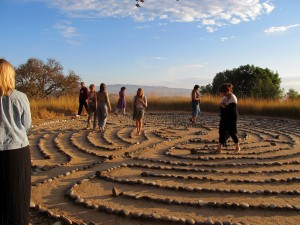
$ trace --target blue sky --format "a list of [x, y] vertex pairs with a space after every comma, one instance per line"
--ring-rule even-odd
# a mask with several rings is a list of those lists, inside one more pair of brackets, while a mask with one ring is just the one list
[[242, 65], [249, 64], [277, 71], [282, 79], [282, 87], [286, 90], [293, 88], [300, 92], [300, 0], [294, 0], [172, 0], [146, 0], [140, 8], [135, 7], [135, 0], [0, 0], [0, 18], [2, 25], [0, 35], [0, 57], [4, 57], [16, 66], [25, 63], [31, 56], [46, 61], [47, 58], [54, 58], [62, 64], [66, 72], [73, 69], [87, 84], [94, 83], [98, 85], [102, 82], [109, 84], [161, 85], [171, 87], [193, 88], [194, 84], [204, 85], [211, 83], [216, 73], [229, 69], [236, 68]]

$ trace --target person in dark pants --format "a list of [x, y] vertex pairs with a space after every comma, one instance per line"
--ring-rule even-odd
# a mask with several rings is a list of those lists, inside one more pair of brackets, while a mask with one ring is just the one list
[[83, 107], [84, 106], [88, 114], [88, 107], [87, 103], [88, 99], [88, 90], [86, 86], [85, 88], [85, 83], [83, 82], [81, 82], [81, 87], [79, 95], [79, 105], [78, 114], [75, 116], [77, 117], [81, 116], [82, 111]]
[[222, 99], [220, 103], [220, 118], [221, 116], [219, 127], [219, 143], [218, 147], [216, 151], [220, 154], [222, 150], [222, 146], [226, 146], [226, 139], [227, 139], [226, 135], [230, 134], [229, 135], [233, 140], [235, 144], [235, 153], [239, 153], [240, 149], [239, 142], [237, 135], [237, 123], [238, 117], [237, 104], [237, 100], [236, 96], [232, 93], [232, 89], [233, 87], [230, 83], [225, 83], [221, 85], [219, 89], [220, 95]]
[[15, 90], [15, 71], [12, 65], [7, 61], [3, 59], [0, 59], [0, 185], [0, 225], [29, 225], [29, 216], [31, 185], [31, 158], [27, 133], [31, 125], [31, 115], [29, 102], [27, 96], [23, 93]]

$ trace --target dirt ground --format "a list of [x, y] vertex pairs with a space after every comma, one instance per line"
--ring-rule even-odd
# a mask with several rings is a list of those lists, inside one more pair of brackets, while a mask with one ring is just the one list
[[68, 117], [57, 120], [39, 121], [29, 133], [32, 156], [32, 204], [36, 205], [31, 211], [31, 221], [33, 225], [42, 224], [53, 224], [58, 221], [65, 224], [137, 225], [176, 224], [258, 224], [265, 225], [300, 224], [300, 153], [299, 149], [300, 137], [300, 121], [270, 118], [241, 117], [238, 124], [238, 134], [241, 145], [241, 152], [235, 155], [233, 142], [229, 139], [227, 147], [219, 154], [214, 153], [218, 142], [218, 129], [219, 117], [215, 114], [201, 114], [196, 125], [189, 122], [189, 113], [146, 113], [142, 135], [137, 135], [131, 116], [109, 114], [106, 130], [102, 133], [86, 129], [86, 116], [78, 119]]

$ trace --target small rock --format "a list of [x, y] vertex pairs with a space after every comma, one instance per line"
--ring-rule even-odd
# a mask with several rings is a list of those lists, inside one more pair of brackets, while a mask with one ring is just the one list
[[220, 221], [216, 221], [215, 220], [214, 225], [222, 225], [224, 224]]
[[191, 225], [195, 224], [195, 220], [191, 219], [186, 219], [186, 224], [191, 224]]
[[119, 196], [120, 194], [120, 192], [117, 188], [113, 187], [112, 190], [112, 196], [115, 197]]
[[246, 203], [242, 203], [239, 205], [243, 208], [249, 208], [249, 204]]
[[53, 224], [51, 225], [61, 225], [63, 224], [59, 221], [57, 222], [56, 222]]
[[204, 224], [207, 225], [213, 225], [215, 223], [211, 220], [213, 219], [208, 219], [204, 221]]

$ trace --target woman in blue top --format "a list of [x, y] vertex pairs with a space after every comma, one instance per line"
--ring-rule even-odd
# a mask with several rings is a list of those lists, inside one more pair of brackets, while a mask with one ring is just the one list
[[31, 160], [29, 146], [29, 142], [27, 137], [27, 133], [31, 125], [31, 115], [29, 102], [27, 96], [23, 93], [15, 90], [15, 72], [13, 67], [10, 63], [3, 59], [0, 59], [0, 225], [29, 225], [29, 219], [30, 196], [31, 188]]

